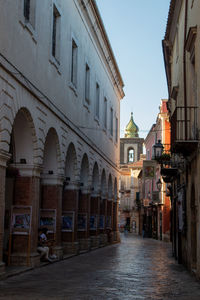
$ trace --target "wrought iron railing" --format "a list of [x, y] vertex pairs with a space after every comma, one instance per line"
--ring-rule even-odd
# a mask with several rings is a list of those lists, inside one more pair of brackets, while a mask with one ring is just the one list
[[196, 141], [200, 138], [198, 137], [197, 118], [197, 107], [195, 106], [186, 107], [182, 106], [184, 107], [176, 107], [175, 111], [171, 117], [171, 141], [172, 147], [176, 142], [191, 141]]

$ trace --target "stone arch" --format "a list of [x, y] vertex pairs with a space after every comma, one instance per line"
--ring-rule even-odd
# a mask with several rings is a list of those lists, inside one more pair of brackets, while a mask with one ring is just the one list
[[14, 163], [21, 163], [32, 164], [37, 163], [37, 158], [36, 151], [38, 147], [37, 146], [37, 140], [35, 128], [30, 112], [25, 108], [23, 106], [17, 113], [14, 120], [12, 128], [12, 131], [10, 135], [10, 142], [9, 151], [11, 155], [11, 162]]
[[111, 174], [109, 174], [108, 183], [108, 199], [112, 199], [113, 195], [113, 189], [112, 178]]
[[43, 172], [44, 176], [46, 174], [52, 175], [50, 174], [59, 174], [60, 164], [61, 159], [61, 155], [59, 141], [57, 133], [55, 129], [54, 128], [50, 128], [47, 134], [45, 141], [44, 147], [43, 164]]
[[106, 195], [107, 190], [106, 183], [106, 176], [105, 169], [102, 170], [101, 179], [101, 195], [105, 197]]
[[88, 187], [89, 181], [89, 162], [87, 154], [85, 153], [83, 156], [81, 163], [80, 178], [80, 182], [81, 186], [85, 187], [84, 188]]
[[65, 171], [65, 176], [66, 182], [70, 183], [75, 182], [75, 181], [77, 174], [77, 158], [76, 151], [75, 147], [73, 143], [70, 143], [68, 147], [67, 154], [66, 154]]
[[99, 168], [97, 163], [96, 161], [93, 168], [92, 179], [92, 190], [96, 193], [98, 192], [99, 188]]

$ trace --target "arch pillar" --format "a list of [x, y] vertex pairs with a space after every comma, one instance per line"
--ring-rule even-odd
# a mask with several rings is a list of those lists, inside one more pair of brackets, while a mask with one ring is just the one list
[[120, 240], [120, 236], [118, 226], [118, 201], [114, 201], [113, 204], [113, 236], [114, 234], [113, 241], [115, 242], [119, 242]]
[[[99, 247], [100, 241], [100, 235], [99, 237], [100, 231], [99, 227], [100, 209], [100, 197], [99, 193], [93, 193], [91, 194], [90, 205], [90, 220], [91, 218], [90, 227], [90, 234], [91, 248], [93, 248], [94, 249]], [[93, 220], [95, 220], [96, 224], [94, 224], [96, 227], [97, 228], [93, 227]]]
[[102, 195], [104, 196], [101, 196], [100, 203], [100, 218], [103, 218], [104, 220], [104, 222], [103, 227], [100, 227], [100, 246], [103, 246], [107, 244], [108, 240], [108, 239], [106, 231], [107, 215], [107, 205], [108, 201], [106, 195]]
[[28, 248], [28, 235], [19, 235], [17, 234], [12, 236], [12, 251], [10, 261], [11, 265], [27, 265], [28, 260], [30, 266], [35, 266], [39, 265], [40, 261], [40, 257], [37, 252], [38, 234], [39, 203], [40, 187], [40, 175], [41, 169], [39, 165], [17, 164], [10, 165], [14, 167], [19, 170], [19, 176], [15, 177], [14, 188], [13, 206], [19, 207], [22, 206], [27, 207], [31, 207], [32, 213], [32, 219], [30, 231], [30, 257], [27, 258]]
[[63, 189], [62, 208], [62, 215], [65, 216], [72, 216], [73, 219], [72, 230], [63, 228], [62, 231], [62, 237], [63, 253], [64, 255], [71, 254], [77, 254], [78, 252], [78, 245], [77, 228], [78, 210], [79, 190], [79, 184], [77, 183], [71, 183], [67, 185], [64, 185]]
[[111, 243], [113, 242], [113, 199], [111, 198], [110, 197], [107, 201], [107, 211], [106, 226], [106, 230], [108, 237], [108, 242]]
[[59, 175], [50, 174], [46, 174], [42, 176], [42, 180], [41, 184], [42, 184], [41, 190], [42, 188], [41, 197], [41, 203], [40, 208], [48, 213], [48, 209], [50, 211], [55, 210], [56, 223], [55, 228], [55, 232], [53, 233], [49, 233], [48, 239], [53, 239], [55, 240], [53, 248], [53, 251], [57, 258], [62, 259], [63, 255], [63, 251], [61, 243], [61, 230], [62, 224], [61, 226], [62, 208], [62, 200], [63, 186], [63, 182], [64, 178], [63, 177]]
[[[78, 211], [78, 231], [79, 251], [81, 252], [90, 250], [90, 229], [89, 231], [90, 225], [90, 199], [91, 197], [90, 190], [87, 186], [86, 188], [83, 188], [79, 189]], [[83, 218], [86, 217], [86, 229], [84, 230], [80, 229], [83, 224]]]
[[5, 206], [5, 186], [6, 168], [6, 164], [10, 157], [11, 156], [7, 153], [2, 151], [0, 151], [0, 179], [1, 177], [0, 184], [0, 274], [4, 272], [5, 270], [5, 264], [3, 261], [3, 249], [4, 231], [4, 224]]

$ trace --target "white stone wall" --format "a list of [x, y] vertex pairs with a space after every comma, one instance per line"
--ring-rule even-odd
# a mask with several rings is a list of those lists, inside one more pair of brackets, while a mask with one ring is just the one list
[[[25, 21], [23, 14], [23, 0], [9, 0], [0, 2], [0, 62], [3, 67], [0, 68], [0, 151], [9, 152], [10, 136], [17, 112], [21, 109], [25, 111], [32, 133], [33, 147], [29, 149], [33, 152], [33, 156], [28, 153], [26, 158], [29, 163], [42, 165], [43, 161], [45, 140], [50, 128], [54, 128], [58, 138], [58, 171], [60, 175], [64, 174], [65, 161], [68, 145], [72, 142], [75, 147], [77, 155], [77, 167], [80, 171], [80, 163], [85, 152], [88, 156], [91, 176], [94, 163], [97, 162], [100, 174], [105, 168], [107, 182], [110, 173], [114, 184], [114, 179], [118, 177], [117, 165], [119, 161], [119, 144], [115, 138], [115, 115], [120, 122], [120, 100], [123, 96], [123, 84], [110, 48], [107, 43], [106, 35], [97, 16], [94, 12], [94, 6], [93, 1], [84, 7], [79, 0], [52, 0], [36, 1], [35, 14], [35, 28]], [[51, 53], [51, 46], [53, 5], [55, 5], [60, 14], [59, 62], [55, 60]], [[78, 51], [77, 90], [72, 86], [70, 78], [71, 66], [71, 56], [72, 38], [77, 42]], [[105, 96], [108, 100], [107, 123], [109, 127], [109, 113], [112, 106], [114, 114], [114, 133], [112, 138], [109, 133], [109, 128], [103, 130], [103, 102]], [[86, 61], [91, 69], [90, 88], [90, 103], [87, 107], [84, 100], [85, 84], [85, 65]], [[100, 120], [95, 120], [95, 95], [96, 81], [100, 87]]]

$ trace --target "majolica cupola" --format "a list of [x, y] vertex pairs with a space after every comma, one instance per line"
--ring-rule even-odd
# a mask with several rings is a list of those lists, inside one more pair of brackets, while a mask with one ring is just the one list
[[129, 122], [126, 127], [125, 132], [125, 138], [135, 138], [139, 137], [138, 133], [139, 129], [137, 125], [135, 123], [133, 119], [133, 114], [131, 111], [131, 118]]

